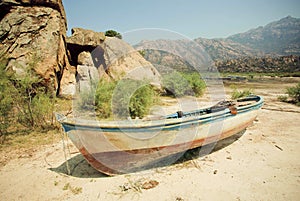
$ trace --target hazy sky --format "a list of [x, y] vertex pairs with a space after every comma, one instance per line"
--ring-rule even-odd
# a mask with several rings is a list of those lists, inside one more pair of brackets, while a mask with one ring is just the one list
[[148, 28], [160, 28], [172, 30], [186, 36], [191, 39], [199, 37], [210, 38], [215, 38], [226, 37], [233, 34], [247, 31], [252, 28], [265, 25], [273, 21], [278, 20], [289, 15], [293, 17], [300, 18], [300, 0], [147, 0], [74, 0], [63, 0], [67, 16], [69, 32], [68, 30], [68, 36], [72, 27], [80, 27], [97, 31], [105, 31], [109, 29], [114, 29], [121, 33], [135, 29]]

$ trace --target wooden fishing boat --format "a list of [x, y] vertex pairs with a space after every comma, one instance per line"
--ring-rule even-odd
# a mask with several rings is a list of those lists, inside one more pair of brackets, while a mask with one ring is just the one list
[[133, 172], [156, 166], [158, 164], [170, 164], [176, 161], [186, 150], [195, 148], [207, 144], [221, 140], [242, 131], [252, 124], [257, 116], [258, 111], [263, 104], [263, 98], [259, 96], [251, 96], [234, 101], [223, 101], [211, 107], [188, 112], [178, 112], [153, 120], [138, 120], [104, 121], [88, 120], [73, 118], [66, 118], [65, 116], [57, 114], [57, 119], [62, 125], [71, 140], [90, 164], [99, 171], [106, 174], [111, 175]]

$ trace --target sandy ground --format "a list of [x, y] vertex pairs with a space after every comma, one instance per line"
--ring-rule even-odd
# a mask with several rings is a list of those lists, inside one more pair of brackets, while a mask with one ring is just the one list
[[110, 200], [172, 200], [176, 201], [187, 200], [293, 200], [300, 200], [300, 108], [289, 104], [277, 102], [276, 97], [284, 92], [284, 88], [294, 84], [283, 81], [276, 83], [250, 83], [246, 85], [254, 89], [256, 93], [265, 97], [266, 102], [257, 119], [246, 131], [219, 143], [213, 152], [207, 155], [198, 156], [193, 151], [194, 160], [186, 160], [170, 166], [157, 168], [131, 174], [109, 177], [97, 172], [91, 167], [86, 162], [69, 141], [65, 142], [71, 150], [66, 152], [72, 176], [66, 174], [66, 165], [62, 141], [51, 145], [43, 146], [31, 154], [21, 153], [15, 159], [10, 161], [4, 166], [0, 167], [0, 200]]

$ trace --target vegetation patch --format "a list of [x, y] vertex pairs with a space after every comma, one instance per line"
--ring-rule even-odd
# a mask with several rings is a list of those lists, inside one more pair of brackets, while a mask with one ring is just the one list
[[231, 98], [233, 99], [237, 99], [249, 96], [249, 95], [253, 94], [253, 90], [251, 89], [246, 89], [240, 90], [235, 87], [234, 86], [233, 92], [231, 94]]
[[279, 101], [292, 103], [298, 105], [296, 106], [300, 106], [300, 81], [296, 86], [287, 88], [286, 90], [286, 94], [288, 95], [279, 96], [278, 99]]
[[[125, 79], [117, 81], [109, 81], [101, 79], [98, 83], [92, 84], [91, 90], [82, 92], [80, 95], [78, 103], [79, 109], [83, 111], [91, 110], [101, 119], [109, 119], [115, 117], [119, 119], [136, 118], [142, 118], [149, 114], [151, 107], [159, 102], [160, 92], [155, 88], [149, 84], [149, 81], [141, 81], [129, 79]], [[198, 97], [203, 95], [206, 87], [204, 82], [197, 73], [170, 73], [163, 76], [163, 86], [165, 91], [164, 95], [172, 97], [180, 97], [190, 95]]]
[[95, 111], [97, 116], [101, 119], [108, 119], [114, 116], [120, 119], [127, 119], [128, 117], [135, 118], [142, 118], [149, 113], [151, 106], [155, 104], [158, 100], [158, 92], [146, 81], [140, 81], [128, 79], [118, 81], [110, 81], [100, 80], [96, 87], [87, 92], [84, 92], [80, 95], [78, 103], [79, 109], [84, 110], [89, 110], [91, 109]]
[[164, 87], [166, 91], [166, 95], [174, 97], [181, 97], [185, 96], [190, 95], [198, 97], [202, 95], [203, 95], [204, 92], [206, 87], [205, 82], [201, 79], [199, 74], [195, 72], [193, 73], [183, 73], [173, 72], [163, 76], [163, 87]]
[[122, 39], [122, 35], [118, 32], [114, 30], [108, 30], [105, 32], [105, 36], [112, 37], [116, 37], [117, 38]]
[[157, 102], [157, 98], [158, 94], [152, 86], [148, 82], [126, 79], [128, 80], [121, 80], [117, 85], [115, 90], [113, 94], [112, 105], [113, 112], [116, 117], [123, 119], [128, 117], [135, 118], [137, 117], [142, 118], [150, 112], [150, 108]]
[[38, 130], [43, 131], [56, 129], [58, 128], [55, 122], [53, 113], [56, 100], [43, 84], [41, 79], [36, 75], [33, 69], [35, 65], [39, 60], [36, 58], [29, 64], [28, 69], [24, 74], [24, 76], [17, 77], [13, 72], [6, 68], [6, 61], [2, 60], [0, 63], [0, 124], [0, 136], [1, 142], [3, 144], [7, 135], [19, 132], [21, 128], [29, 130]]

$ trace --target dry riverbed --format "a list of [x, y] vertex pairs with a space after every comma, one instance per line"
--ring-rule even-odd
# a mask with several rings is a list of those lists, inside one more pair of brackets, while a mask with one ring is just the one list
[[[283, 94], [286, 87], [295, 85], [299, 80], [277, 79], [259, 82], [235, 83], [225, 84], [228, 95], [232, 89], [228, 86], [233, 84], [240, 88], [252, 88], [256, 94], [264, 96], [266, 102], [253, 125], [244, 132], [234, 136], [227, 140], [220, 142], [211, 154], [198, 156], [194, 153], [190, 153], [194, 159], [180, 162], [166, 167], [162, 167], [125, 175], [109, 177], [97, 172], [89, 166], [70, 141], [64, 138], [65, 150], [63, 146], [63, 142], [57, 135], [51, 144], [28, 148], [24, 147], [17, 150], [12, 150], [5, 152], [6, 148], [2, 148], [0, 157], [5, 159], [0, 168], [0, 200], [7, 200], [97, 200], [186, 200], [296, 200], [300, 199], [300, 189], [300, 111], [299, 107], [277, 101], [277, 96]], [[67, 175], [66, 158], [68, 159], [69, 170], [72, 175]]]

